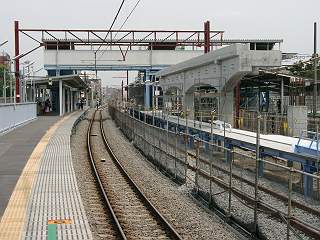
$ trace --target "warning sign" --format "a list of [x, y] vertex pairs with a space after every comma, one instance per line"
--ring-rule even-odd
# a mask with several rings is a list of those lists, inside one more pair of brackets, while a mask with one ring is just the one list
[[72, 223], [71, 219], [63, 219], [59, 220], [48, 220], [48, 224], [71, 224]]

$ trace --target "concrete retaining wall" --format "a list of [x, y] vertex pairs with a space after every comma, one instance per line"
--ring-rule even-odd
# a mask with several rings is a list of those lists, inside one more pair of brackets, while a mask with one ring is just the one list
[[18, 104], [0, 104], [0, 135], [5, 133], [10, 130], [26, 123], [37, 118], [36, 103], [22, 103]]

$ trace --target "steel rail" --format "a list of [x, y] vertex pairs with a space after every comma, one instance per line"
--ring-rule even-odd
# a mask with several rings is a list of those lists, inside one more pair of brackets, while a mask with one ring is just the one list
[[[312, 226], [306, 224], [299, 219], [295, 218], [296, 217], [291, 217], [290, 219], [290, 223], [298, 229], [309, 236], [314, 237], [317, 239], [320, 239], [320, 231]], [[284, 214], [284, 213], [276, 209], [267, 203], [259, 201], [258, 204], [258, 209], [266, 211], [271, 213], [268, 213], [282, 221], [280, 214]], [[236, 188], [232, 188], [231, 190], [234, 195], [242, 199], [252, 205], [256, 202], [255, 201], [254, 198], [244, 193], [238, 189]], [[210, 179], [216, 184], [220, 187], [227, 189], [229, 188], [227, 184], [221, 180], [216, 177], [211, 176], [213, 177], [210, 178], [207, 174], [207, 173], [202, 170], [199, 170], [199, 175]], [[188, 168], [192, 170], [192, 171], [196, 171], [196, 167], [189, 165]]]
[[113, 151], [106, 137], [103, 125], [102, 114], [100, 110], [100, 128], [104, 143], [109, 154], [112, 160], [133, 189], [137, 192], [139, 196], [143, 201], [146, 205], [149, 210], [156, 216], [158, 221], [160, 221], [164, 228], [165, 227], [170, 232], [173, 238], [178, 240], [182, 240], [182, 238], [179, 234], [174, 228], [162, 215], [143, 193], [133, 180], [129, 175], [122, 165]]
[[88, 153], [90, 160], [91, 166], [98, 184], [104, 200], [106, 204], [108, 209], [110, 212], [112, 216], [112, 220], [113, 220], [121, 237], [123, 240], [127, 240], [127, 238], [115, 214], [109, 200], [100, 178], [100, 176], [97, 170], [95, 162], [92, 151], [91, 144], [91, 134], [93, 122], [95, 121], [95, 118], [97, 110], [96, 109], [89, 124], [88, 130], [87, 133], [87, 145]]
[[[320, 231], [316, 228], [305, 223], [301, 220], [295, 217], [291, 217], [289, 222], [298, 229], [308, 235], [317, 239], [320, 239]], [[289, 199], [285, 196], [276, 192], [261, 186], [258, 188], [267, 194], [268, 194], [280, 200], [281, 202], [286, 203]], [[274, 216], [281, 220], [279, 215], [280, 211], [272, 207], [267, 203], [259, 201], [258, 206], [260, 209], [272, 212]], [[319, 211], [308, 207], [298, 202], [293, 200], [292, 205], [300, 209], [310, 213], [318, 217], [319, 217]], [[240, 190], [236, 188], [232, 188], [232, 192], [237, 196], [242, 199], [251, 204], [253, 204], [254, 200], [251, 196], [247, 195]], [[200, 169], [200, 175], [210, 179], [218, 185], [224, 189], [228, 189], [228, 185], [221, 180], [212, 176], [211, 179], [206, 172]], [[252, 182], [235, 174], [231, 174], [235, 178], [244, 181], [244, 183], [250, 186], [254, 186]], [[229, 173], [228, 171], [214, 164], [211, 165], [218, 170], [223, 172], [225, 174]], [[192, 170], [192, 171], [196, 171], [196, 167], [188, 164], [188, 168]], [[207, 164], [210, 163], [202, 158], [198, 159], [203, 163]], [[194, 158], [195, 154], [188, 152], [189, 156]]]
[[[288, 202], [288, 197], [280, 193], [274, 191], [266, 187], [259, 185], [258, 188], [262, 191], [272, 196], [285, 203]], [[302, 210], [312, 214], [318, 217], [320, 217], [320, 211], [316, 209], [312, 208], [309, 207], [295, 200], [292, 200], [292, 205]], [[231, 176], [238, 180], [243, 181], [243, 183], [247, 184], [250, 186], [254, 186], [254, 182], [253, 182], [238, 175], [234, 173]], [[229, 174], [228, 170], [225, 169], [215, 164], [212, 164], [212, 167], [224, 173], [225, 174]], [[200, 161], [208, 165], [210, 165], [209, 161], [201, 157], [200, 156]], [[188, 152], [188, 155], [193, 158], [197, 157], [194, 153]]]

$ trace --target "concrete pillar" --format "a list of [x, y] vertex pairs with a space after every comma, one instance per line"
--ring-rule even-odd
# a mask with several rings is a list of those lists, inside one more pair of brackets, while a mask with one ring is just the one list
[[67, 107], [66, 112], [69, 113], [70, 113], [70, 88], [66, 88], [67, 94], [67, 102], [66, 100], [67, 104]]
[[91, 91], [91, 108], [94, 108], [95, 107], [94, 98], [94, 91], [93, 93], [94, 90], [92, 86]]
[[69, 102], [68, 103], [69, 112], [71, 112], [71, 103], [72, 93], [71, 89], [68, 89]]
[[74, 110], [74, 93], [76, 92], [72, 91], [71, 92], [71, 112], [75, 111]]
[[59, 108], [60, 114], [58, 115], [63, 116], [64, 112], [63, 114], [63, 92], [64, 94], [63, 89], [62, 80], [59, 80]]
[[281, 80], [281, 92], [280, 96], [281, 110], [281, 115], [283, 115], [284, 111], [284, 81], [282, 77]]
[[221, 97], [220, 108], [220, 114], [221, 118], [220, 120], [224, 121], [225, 119], [225, 122], [232, 124], [233, 122], [234, 102], [234, 95], [232, 90], [231, 92], [227, 92], [226, 95]]
[[66, 96], [66, 91], [65, 87], [61, 88], [63, 89], [63, 94], [62, 95], [63, 99], [62, 103], [63, 107], [63, 116], [66, 112], [66, 103], [65, 105], [66, 101], [66, 97], [65, 94]]
[[85, 91], [86, 102], [86, 106], [88, 109], [89, 105], [89, 95], [87, 91]]
[[70, 112], [74, 111], [73, 110], [73, 97], [74, 91], [73, 93], [72, 89], [70, 89]]
[[73, 110], [73, 92], [71, 88], [70, 90], [70, 112], [74, 111]]
[[148, 110], [152, 107], [151, 106], [150, 101], [151, 103], [150, 95], [151, 86], [148, 81], [148, 83], [147, 83], [146, 81], [144, 91], [144, 101], [145, 109]]
[[192, 120], [194, 119], [194, 95], [192, 94], [185, 94], [184, 100], [184, 104], [185, 108], [188, 108], [189, 109], [189, 113], [188, 118]]
[[[159, 109], [159, 103], [158, 105], [159, 101], [158, 102], [159, 98], [158, 100], [159, 95], [155, 98], [155, 108], [158, 109]], [[158, 86], [155, 86], [155, 92], [153, 93], [158, 92]]]
[[151, 107], [151, 102], [152, 98], [151, 94], [152, 88], [150, 76], [150, 70], [146, 70], [145, 73], [145, 77], [144, 75], [145, 80], [144, 95], [144, 103], [145, 109], [149, 110]]
[[68, 90], [69, 101], [68, 102], [69, 112], [71, 112], [71, 98], [72, 92], [70, 88]]

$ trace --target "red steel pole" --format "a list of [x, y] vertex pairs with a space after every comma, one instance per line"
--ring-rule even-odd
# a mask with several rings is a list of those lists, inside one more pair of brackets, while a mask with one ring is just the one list
[[205, 41], [204, 46], [205, 44], [204, 49], [205, 53], [206, 53], [210, 52], [210, 22], [208, 21], [204, 23], [204, 43]]
[[[16, 102], [19, 103], [20, 101], [20, 67], [19, 69], [20, 62], [19, 57], [15, 59], [15, 69], [16, 87]], [[19, 21], [15, 21], [14, 24], [15, 42], [15, 57], [19, 56], [20, 52], [19, 51]]]
[[204, 53], [207, 53], [207, 45], [206, 41], [207, 37], [207, 22], [204, 22]]

